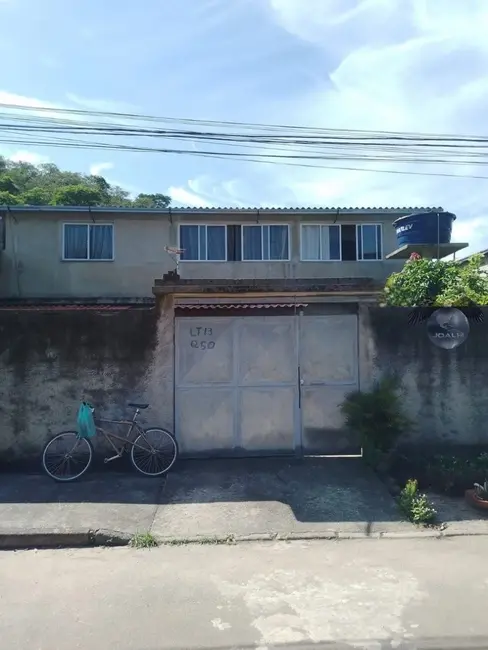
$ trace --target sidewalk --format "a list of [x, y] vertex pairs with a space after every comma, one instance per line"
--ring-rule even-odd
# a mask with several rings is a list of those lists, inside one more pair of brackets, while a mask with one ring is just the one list
[[159, 541], [169, 543], [214, 542], [277, 539], [336, 539], [378, 537], [418, 537], [475, 534], [488, 534], [488, 519], [483, 519], [458, 501], [436, 498], [441, 519], [447, 523], [443, 529], [422, 530], [401, 519], [397, 507], [383, 484], [357, 459], [327, 459], [298, 461], [257, 459], [253, 460], [197, 461], [181, 461], [167, 478], [149, 479], [130, 473], [105, 472], [91, 475], [75, 483], [59, 484], [42, 475], [3, 474], [0, 478], [0, 548], [14, 548], [127, 544], [136, 532], [151, 532]]

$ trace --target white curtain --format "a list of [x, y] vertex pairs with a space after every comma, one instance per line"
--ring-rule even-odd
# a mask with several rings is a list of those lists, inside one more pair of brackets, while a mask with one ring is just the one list
[[321, 257], [321, 245], [320, 226], [316, 225], [304, 225], [301, 229], [301, 258], [306, 261], [318, 261]]

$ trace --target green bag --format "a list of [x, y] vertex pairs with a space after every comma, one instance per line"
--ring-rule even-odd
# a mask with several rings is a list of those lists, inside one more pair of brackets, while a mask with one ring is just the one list
[[77, 422], [77, 430], [79, 438], [93, 438], [96, 434], [96, 429], [93, 416], [93, 407], [86, 402], [82, 402], [80, 406], [78, 411]]

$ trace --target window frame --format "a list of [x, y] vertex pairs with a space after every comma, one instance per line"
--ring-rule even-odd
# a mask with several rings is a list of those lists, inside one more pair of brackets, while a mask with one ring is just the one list
[[[356, 257], [358, 262], [374, 262], [383, 261], [384, 257], [383, 256], [384, 244], [383, 223], [356, 223]], [[369, 259], [359, 258], [359, 237], [361, 237], [361, 249], [363, 252], [364, 248], [362, 237], [362, 226], [373, 226], [380, 229], [381, 237], [381, 245], [379, 255], [376, 259]], [[377, 241], [377, 233], [376, 235], [376, 243]]]
[[[285, 263], [291, 261], [291, 228], [289, 223], [241, 223], [241, 261], [248, 263]], [[268, 227], [270, 226], [275, 226], [286, 227], [287, 229], [288, 257], [281, 259], [263, 259], [259, 260], [255, 259], [245, 259], [244, 254], [244, 229], [247, 227], [261, 227], [261, 240], [262, 252], [263, 250], [263, 227]], [[268, 253], [269, 251], [269, 239], [268, 241]]]
[[[227, 247], [228, 244], [227, 237], [228, 239], [227, 226], [234, 224], [220, 223], [212, 223], [214, 222], [204, 223], [185, 222], [178, 224], [178, 248], [181, 248], [181, 227], [205, 227], [205, 236], [207, 240], [206, 245], [206, 250], [208, 255], [208, 249], [207, 226], [216, 226], [223, 227], [225, 232], [224, 247], [225, 259], [216, 260], [210, 259], [184, 259], [180, 256], [179, 263], [224, 263], [229, 262], [227, 258], [228, 254]], [[198, 251], [200, 255], [200, 229], [199, 231]]]
[[[62, 261], [71, 262], [111, 262], [115, 261], [115, 226], [113, 222], [80, 222], [63, 222], [62, 227]], [[90, 258], [90, 227], [95, 227], [97, 226], [110, 226], [112, 234], [112, 257], [105, 259]], [[79, 258], [71, 258], [65, 256], [65, 232], [67, 226], [85, 226], [87, 229], [87, 258], [83, 259]]]
[[[300, 261], [308, 263], [327, 263], [342, 262], [342, 224], [338, 223], [328, 223], [310, 222], [300, 223]], [[303, 255], [302, 240], [303, 242], [303, 228], [309, 226], [319, 226], [320, 228], [334, 226], [339, 227], [339, 259], [335, 260], [320, 259], [316, 260], [312, 259], [306, 259]], [[320, 234], [320, 247], [322, 246], [322, 242], [321, 233]]]

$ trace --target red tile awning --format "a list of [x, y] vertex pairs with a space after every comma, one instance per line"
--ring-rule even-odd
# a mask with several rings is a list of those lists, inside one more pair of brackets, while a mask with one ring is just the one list
[[309, 306], [305, 303], [219, 303], [209, 304], [176, 304], [175, 309], [194, 310], [218, 310], [241, 309], [266, 309], [289, 308], [301, 308]]

